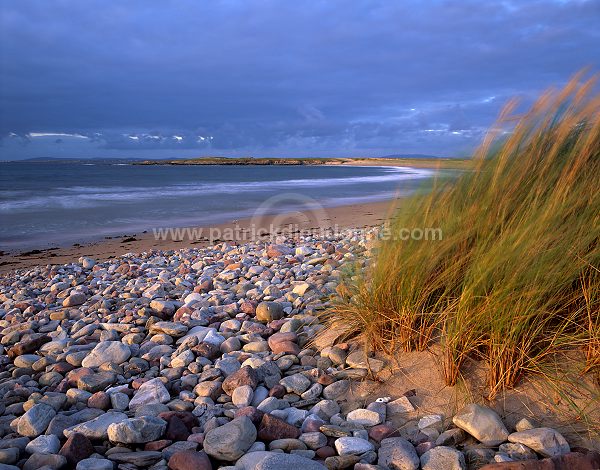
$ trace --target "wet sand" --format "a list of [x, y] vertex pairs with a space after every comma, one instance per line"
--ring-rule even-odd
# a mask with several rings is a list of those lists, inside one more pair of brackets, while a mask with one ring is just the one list
[[141, 233], [130, 233], [103, 239], [91, 243], [9, 252], [0, 252], [0, 273], [4, 273], [17, 269], [46, 264], [64, 264], [75, 261], [80, 257], [85, 256], [100, 260], [110, 259], [128, 253], [137, 253], [155, 250], [169, 250], [192, 247], [202, 247], [222, 241], [246, 242], [262, 234], [262, 239], [276, 236], [281, 229], [288, 230], [291, 223], [293, 230], [305, 231], [310, 230], [318, 232], [322, 229], [364, 228], [379, 225], [388, 217], [394, 205], [390, 200], [369, 203], [357, 204], [322, 209], [318, 211], [298, 212], [243, 219], [210, 226], [196, 225], [196, 234], [201, 236], [192, 238], [186, 235], [181, 239], [175, 239], [172, 233], [163, 239], [157, 239], [152, 231]]

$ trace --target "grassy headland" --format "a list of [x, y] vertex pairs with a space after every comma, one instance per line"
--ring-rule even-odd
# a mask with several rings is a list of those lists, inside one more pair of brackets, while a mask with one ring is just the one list
[[[362, 338], [366, 347], [391, 353], [426, 349], [435, 344], [448, 386], [464, 376], [466, 363], [474, 359], [487, 365], [489, 399], [504, 389], [514, 387], [526, 373], [543, 373], [551, 360], [568, 353], [577, 357], [578, 373], [593, 372], [600, 383], [600, 95], [591, 96], [592, 80], [582, 84], [576, 78], [561, 91], [545, 93], [529, 111], [516, 119], [512, 114], [514, 103], [508, 106], [493, 131], [474, 156], [474, 171], [464, 173], [457, 181], [440, 182], [433, 191], [402, 201], [401, 210], [392, 218], [388, 236], [377, 243], [374, 257], [365, 272], [353, 273], [341, 289], [335, 308], [326, 314], [330, 329], [345, 332], [339, 339]], [[401, 235], [408, 228], [441, 228], [444, 237], [433, 241], [407, 239]], [[507, 134], [496, 131], [512, 124]]]
[[259, 166], [268, 165], [300, 165], [315, 166], [322, 165], [333, 166], [337, 165], [352, 166], [404, 166], [420, 168], [459, 169], [468, 169], [473, 167], [473, 159], [445, 158], [325, 158], [263, 158], [245, 157], [241, 158], [219, 157], [198, 157], [200, 158], [164, 160], [146, 160], [134, 164], [145, 165], [255, 165]]

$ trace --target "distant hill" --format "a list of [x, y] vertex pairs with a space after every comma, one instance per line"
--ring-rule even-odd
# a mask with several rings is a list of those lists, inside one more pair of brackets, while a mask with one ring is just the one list
[[38, 157], [34, 158], [30, 158], [19, 160], [14, 160], [11, 162], [20, 163], [81, 163], [108, 164], [125, 163], [138, 162], [144, 160], [143, 158], [69, 158], [47, 157]]

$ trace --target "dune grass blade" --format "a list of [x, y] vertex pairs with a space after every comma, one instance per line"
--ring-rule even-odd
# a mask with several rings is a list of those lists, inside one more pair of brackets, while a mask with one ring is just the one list
[[[600, 96], [592, 93], [595, 81], [582, 82], [580, 73], [563, 90], [546, 92], [523, 116], [514, 116], [515, 103], [510, 103], [476, 154], [474, 168], [455, 181], [438, 183], [430, 192], [399, 202], [399, 208], [379, 241], [375, 255], [365, 272], [347, 284], [347, 294], [339, 298], [327, 317], [328, 322], [346, 325], [346, 337], [361, 336], [369, 347], [386, 351], [424, 349], [435, 341], [442, 347], [442, 364], [447, 384], [453, 385], [461, 375], [462, 364], [470, 358], [486, 361], [488, 368], [489, 395], [492, 399], [499, 391], [515, 386], [524, 374], [538, 370], [550, 355], [569, 348], [584, 349], [586, 357], [586, 370], [598, 370], [600, 363], [600, 175]], [[441, 231], [441, 236], [434, 239], [405, 236], [413, 228]]]

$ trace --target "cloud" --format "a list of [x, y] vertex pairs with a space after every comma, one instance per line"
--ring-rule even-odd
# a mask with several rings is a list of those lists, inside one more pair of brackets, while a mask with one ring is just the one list
[[36, 132], [88, 136], [90, 157], [122, 152], [133, 155], [174, 156], [207, 151], [229, 154], [325, 154], [398, 153], [407, 150], [452, 155], [473, 147], [509, 96], [518, 95], [528, 101], [548, 85], [560, 85], [582, 66], [598, 67], [600, 4], [594, 0], [565, 2], [548, 0], [443, 2], [438, 0], [395, 2], [383, 0], [348, 2], [342, 0], [285, 2], [263, 0], [259, 2], [174, 0], [160, 2], [88, 0], [25, 0], [4, 3], [0, 13], [0, 120], [0, 158], [38, 156], [37, 152], [79, 152], [81, 143], [59, 135], [60, 143], [47, 141], [15, 146], [15, 139], [7, 137], [11, 132], [23, 136]]

